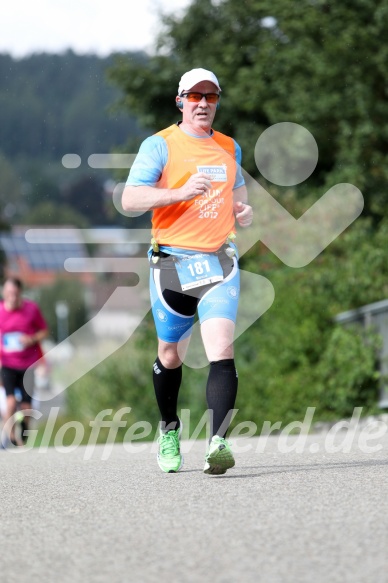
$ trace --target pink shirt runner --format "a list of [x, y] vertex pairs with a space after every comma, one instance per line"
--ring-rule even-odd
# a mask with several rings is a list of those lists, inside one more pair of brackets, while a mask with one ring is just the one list
[[20, 342], [20, 337], [25, 334], [32, 335], [41, 330], [47, 330], [47, 325], [38, 306], [32, 301], [27, 299], [23, 299], [22, 304], [19, 308], [10, 311], [5, 309], [4, 302], [0, 300], [0, 312], [1, 360], [2, 366], [15, 369], [22, 370], [26, 369], [40, 359], [43, 355], [40, 345], [36, 344], [24, 348]]

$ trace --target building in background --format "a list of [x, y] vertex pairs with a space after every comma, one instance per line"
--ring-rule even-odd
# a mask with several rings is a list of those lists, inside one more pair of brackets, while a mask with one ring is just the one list
[[[11, 231], [0, 232], [0, 247], [4, 253], [4, 260], [3, 277], [19, 277], [26, 288], [31, 288], [53, 284], [58, 277], [75, 277], [65, 269], [65, 261], [72, 258], [85, 262], [89, 256], [88, 250], [79, 229], [72, 227], [60, 228], [56, 227], [48, 228], [38, 228], [26, 226], [14, 226]], [[77, 273], [77, 278], [86, 284], [92, 285], [95, 279], [93, 274], [87, 272]]]

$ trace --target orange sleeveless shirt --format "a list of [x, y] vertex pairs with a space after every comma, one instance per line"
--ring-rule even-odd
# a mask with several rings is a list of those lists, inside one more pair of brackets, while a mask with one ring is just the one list
[[235, 219], [233, 211], [233, 187], [235, 183], [236, 173], [235, 148], [233, 139], [217, 131], [207, 138], [198, 138], [185, 134], [176, 124], [156, 134], [165, 139], [168, 151], [168, 159], [159, 181], [156, 186], [160, 188], [178, 188], [184, 184], [190, 176], [198, 172], [203, 172], [211, 176], [211, 188], [207, 195], [201, 195], [189, 200], [153, 210], [152, 233], [159, 245], [210, 252], [214, 252], [222, 246], [231, 232], [235, 232]]

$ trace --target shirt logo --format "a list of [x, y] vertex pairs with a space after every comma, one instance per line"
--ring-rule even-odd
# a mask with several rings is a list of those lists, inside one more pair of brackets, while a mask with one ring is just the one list
[[160, 320], [163, 322], [166, 322], [167, 320], [167, 316], [165, 312], [160, 309], [157, 309], [156, 312], [159, 319]]
[[197, 166], [198, 172], [204, 173], [208, 175], [210, 180], [214, 182], [227, 182], [227, 168], [226, 163], [222, 165], [205, 165]]
[[238, 296], [238, 289], [234, 286], [230, 286], [227, 288], [227, 292], [230, 297], [234, 299], [236, 299]]

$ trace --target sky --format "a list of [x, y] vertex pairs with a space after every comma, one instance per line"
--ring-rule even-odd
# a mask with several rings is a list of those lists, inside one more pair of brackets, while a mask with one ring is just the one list
[[144, 50], [152, 54], [156, 35], [160, 29], [158, 12], [179, 14], [190, 4], [191, 0], [22, 0], [1, 0], [0, 23], [0, 52], [10, 54], [14, 57], [23, 57], [35, 52], [60, 53], [70, 49], [79, 54], [92, 53], [105, 56], [115, 51], [125, 51]]

